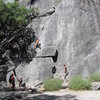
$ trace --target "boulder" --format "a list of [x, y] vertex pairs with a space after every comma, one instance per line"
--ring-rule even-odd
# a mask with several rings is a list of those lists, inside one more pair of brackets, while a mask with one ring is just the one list
[[100, 82], [92, 82], [92, 90], [100, 90]]

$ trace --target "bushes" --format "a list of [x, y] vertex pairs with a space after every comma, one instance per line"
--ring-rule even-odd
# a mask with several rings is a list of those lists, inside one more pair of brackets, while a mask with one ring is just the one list
[[24, 25], [25, 26], [26, 25], [27, 27], [27, 23], [28, 19], [27, 21], [27, 16], [29, 12], [29, 10], [23, 6], [20, 6], [17, 2], [9, 3], [10, 2], [6, 3], [2, 0], [0, 0], [0, 20], [1, 18], [0, 22], [1, 20], [0, 24], [2, 25], [2, 31], [4, 28], [4, 32], [6, 28], [6, 30], [11, 30], [12, 28], [21, 27]]
[[[87, 90], [91, 89], [91, 84], [92, 86], [91, 82], [98, 81], [96, 82], [100, 82], [100, 73], [95, 73], [91, 75], [87, 78], [85, 79], [84, 79], [80, 76], [75, 76], [70, 79], [68, 86], [70, 89], [77, 90]], [[56, 78], [52, 79], [45, 80], [44, 85], [45, 90], [54, 91], [52, 90], [57, 90], [61, 89], [61, 86], [62, 82], [59, 78], [55, 79]]]
[[93, 82], [94, 81], [100, 82], [100, 73], [95, 73], [93, 74], [92, 74], [89, 76], [89, 80]]
[[62, 81], [58, 78], [54, 78], [52, 79], [48, 79], [44, 81], [44, 86], [45, 90], [49, 91], [53, 91], [61, 89]]
[[75, 90], [89, 90], [91, 87], [91, 85], [89, 81], [82, 78], [83, 77], [77, 76], [73, 76], [75, 77], [72, 77], [69, 83], [69, 88]]

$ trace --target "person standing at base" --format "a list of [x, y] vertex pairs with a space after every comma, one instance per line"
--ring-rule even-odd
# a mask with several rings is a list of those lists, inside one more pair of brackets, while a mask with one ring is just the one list
[[13, 91], [15, 88], [15, 79], [14, 74], [11, 74], [9, 79], [9, 83], [11, 86]]
[[12, 75], [12, 79], [11, 77], [12, 83], [12, 90], [16, 89], [15, 88], [15, 78], [13, 73]]
[[11, 79], [12, 75], [12, 73], [9, 78], [9, 87], [11, 87], [12, 83]]
[[65, 74], [64, 79], [66, 79], [66, 78], [69, 73], [66, 65], [64, 63], [64, 72]]
[[19, 87], [22, 87], [22, 83], [23, 79], [22, 80], [22, 75], [20, 75], [18, 79], [19, 85]]

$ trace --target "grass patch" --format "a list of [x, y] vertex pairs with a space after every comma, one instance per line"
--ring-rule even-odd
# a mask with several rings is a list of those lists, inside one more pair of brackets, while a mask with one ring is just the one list
[[75, 90], [87, 90], [91, 89], [91, 84], [88, 80], [84, 79], [80, 76], [75, 76], [71, 78], [69, 84], [69, 88]]
[[57, 78], [51, 78], [53, 79], [48, 79], [44, 81], [44, 87], [46, 91], [53, 91], [61, 89], [62, 82], [61, 79]]
[[92, 74], [89, 76], [89, 80], [93, 82], [100, 82], [100, 73], [99, 72], [97, 73]]

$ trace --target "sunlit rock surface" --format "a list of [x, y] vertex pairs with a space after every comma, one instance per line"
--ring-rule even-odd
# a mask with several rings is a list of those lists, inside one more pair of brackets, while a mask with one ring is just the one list
[[[27, 84], [33, 84], [41, 81], [48, 77], [52, 76], [52, 75], [51, 71], [53, 66], [56, 66], [57, 70], [57, 75], [64, 75], [64, 70], [63, 65], [66, 64], [70, 73], [69, 76], [75, 75], [76, 74], [84, 76], [88, 76], [89, 74], [97, 71], [100, 70], [100, 0], [37, 0], [35, 4], [33, 6], [38, 7], [40, 15], [41, 14], [48, 12], [53, 9], [55, 9], [54, 13], [48, 16], [37, 18], [33, 20], [32, 21], [29, 26], [34, 25], [32, 26], [38, 37], [41, 43], [41, 49], [37, 49], [37, 53], [36, 57], [39, 57], [37, 58], [33, 58], [33, 61], [29, 64], [25, 66], [25, 69], [21, 68], [23, 69], [23, 77], [28, 78]], [[55, 63], [50, 56], [54, 55], [57, 50], [58, 54], [58, 58], [57, 56], [56, 61]], [[16, 72], [20, 73], [21, 70], [19, 66], [19, 71]], [[22, 0], [22, 4], [23, 3], [25, 2]], [[46, 56], [45, 58], [42, 56]]]

